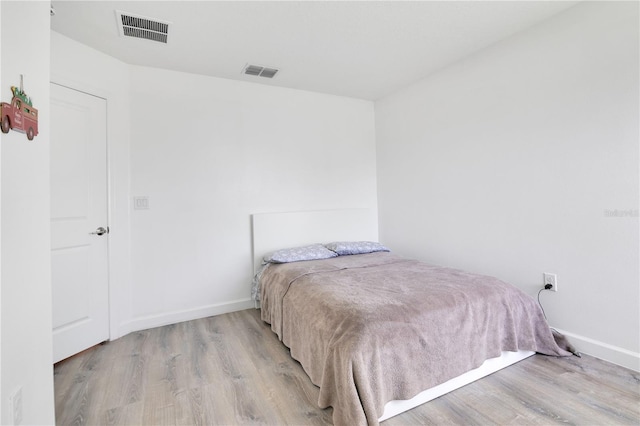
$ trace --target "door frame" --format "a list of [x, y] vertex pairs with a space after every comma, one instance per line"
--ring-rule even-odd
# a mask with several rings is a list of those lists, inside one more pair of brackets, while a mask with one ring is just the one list
[[[106, 227], [110, 230], [111, 216], [111, 194], [110, 169], [108, 127], [108, 99], [90, 92], [65, 84], [58, 83], [52, 78], [49, 85], [54, 85], [78, 92], [98, 99], [102, 99], [105, 103], [105, 148], [106, 174], [107, 172], [106, 181], [107, 185], [105, 193], [107, 209], [106, 216]], [[108, 341], [113, 340], [111, 317], [112, 313], [111, 292], [111, 251], [110, 232], [103, 236], [107, 238], [106, 262], [107, 264], [107, 307]]]
[[[130, 221], [131, 217], [129, 188], [130, 176], [130, 156], [128, 120], [124, 123], [118, 122], [119, 112], [115, 109], [119, 99], [124, 102], [123, 95], [108, 89], [97, 87], [91, 84], [66, 77], [52, 72], [50, 78], [50, 83], [61, 86], [93, 96], [104, 99], [106, 103], [107, 195], [107, 221], [110, 228], [107, 252], [108, 288], [109, 340], [114, 340], [131, 332], [123, 324], [131, 317], [131, 296], [130, 233]], [[116, 127], [126, 125], [125, 136], [116, 137], [121, 133]]]

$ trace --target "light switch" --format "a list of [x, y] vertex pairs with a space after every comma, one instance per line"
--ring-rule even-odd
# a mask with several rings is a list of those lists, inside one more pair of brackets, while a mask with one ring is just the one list
[[136, 210], [140, 210], [149, 209], [149, 197], [147, 196], [135, 196], [133, 197], [134, 205], [134, 209]]

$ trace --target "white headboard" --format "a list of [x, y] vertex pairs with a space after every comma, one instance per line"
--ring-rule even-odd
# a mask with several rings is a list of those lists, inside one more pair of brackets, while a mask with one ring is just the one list
[[317, 243], [327, 243], [333, 241], [378, 241], [377, 211], [371, 209], [342, 209], [333, 210], [252, 214], [252, 227], [254, 270], [258, 269], [264, 255], [275, 250]]

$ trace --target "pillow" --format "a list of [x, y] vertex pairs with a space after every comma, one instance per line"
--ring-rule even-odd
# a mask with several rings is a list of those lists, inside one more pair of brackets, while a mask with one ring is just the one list
[[357, 242], [333, 242], [324, 245], [326, 248], [340, 255], [348, 255], [363, 254], [382, 251], [385, 252], [391, 251], [378, 242], [362, 241]]
[[339, 256], [338, 254], [328, 249], [321, 244], [314, 244], [308, 246], [284, 249], [276, 251], [268, 255], [263, 258], [264, 262], [269, 263], [284, 263], [301, 261], [325, 259]]

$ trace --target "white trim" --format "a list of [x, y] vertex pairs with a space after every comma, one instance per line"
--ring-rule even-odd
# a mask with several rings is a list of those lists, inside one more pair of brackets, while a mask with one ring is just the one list
[[640, 372], [640, 353], [632, 351], [593, 339], [562, 330], [553, 327], [559, 332], [567, 336], [579, 352], [593, 356], [614, 364]]
[[[106, 226], [113, 230], [115, 222], [113, 219], [113, 206], [115, 198], [113, 180], [112, 166], [113, 162], [112, 153], [112, 142], [110, 137], [109, 124], [109, 110], [110, 106], [109, 99], [111, 95], [109, 91], [78, 81], [61, 76], [52, 72], [50, 75], [50, 83], [62, 87], [82, 93], [86, 95], [102, 99], [105, 101], [105, 125], [107, 182], [107, 221]], [[112, 284], [112, 278], [115, 266], [113, 261], [114, 243], [111, 235], [107, 234], [107, 263], [108, 309], [109, 341], [121, 336], [117, 330], [116, 319], [114, 313], [114, 288]], [[117, 224], [115, 228], [120, 228]]]
[[133, 319], [120, 324], [119, 330], [122, 336], [132, 332], [187, 321], [219, 315], [252, 308], [254, 307], [254, 302], [249, 298], [219, 304], [206, 305], [201, 307], [164, 313], [156, 314]]
[[[117, 91], [101, 86], [97, 86], [83, 79], [69, 78], [62, 74], [51, 71], [50, 76], [50, 83], [55, 84], [93, 96], [105, 99], [106, 103], [107, 160], [108, 220], [108, 225], [112, 231], [109, 236], [108, 253], [109, 297], [109, 339], [113, 340], [128, 334], [119, 327], [123, 317], [130, 318], [128, 314], [130, 307], [122, 302], [131, 298], [123, 292], [131, 288], [130, 273], [131, 263], [130, 250], [130, 223], [129, 192], [130, 171], [128, 167], [129, 157], [129, 147], [125, 148], [126, 156], [120, 145], [124, 142], [114, 137], [114, 126], [120, 125], [115, 119], [114, 109], [118, 103], [112, 100], [117, 99]], [[122, 170], [126, 170], [126, 176], [121, 176]], [[124, 162], [126, 167], [121, 166]]]
[[80, 81], [73, 79], [67, 78], [62, 75], [52, 72], [50, 76], [50, 82], [68, 88], [78, 91], [82, 92], [89, 95], [99, 97], [108, 100], [111, 94], [110, 90], [99, 87]]

